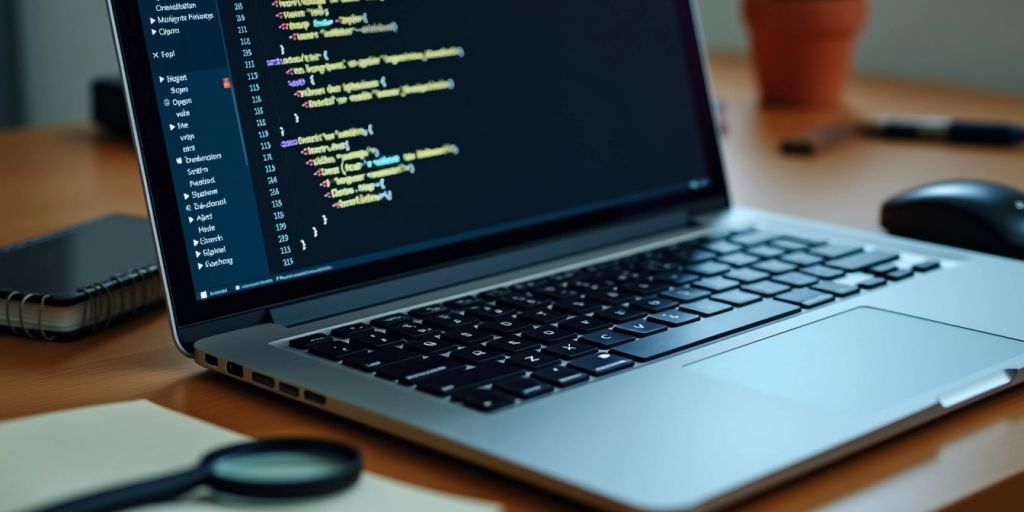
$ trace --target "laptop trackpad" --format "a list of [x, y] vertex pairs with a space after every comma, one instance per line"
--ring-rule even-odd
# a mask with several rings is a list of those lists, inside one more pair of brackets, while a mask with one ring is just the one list
[[878, 410], [943, 386], [1012, 357], [1024, 354], [1024, 342], [874, 308], [857, 308], [690, 365], [685, 369], [768, 393], [846, 414], [858, 414]]

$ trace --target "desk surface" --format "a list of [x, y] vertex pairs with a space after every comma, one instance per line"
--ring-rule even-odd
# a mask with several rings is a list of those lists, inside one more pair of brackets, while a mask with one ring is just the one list
[[[72, 344], [51, 344], [0, 336], [0, 419], [89, 404], [141, 397], [252, 436], [313, 435], [354, 443], [364, 450], [368, 467], [380, 473], [444, 490], [501, 501], [511, 510], [573, 510], [575, 505], [519, 483], [355, 424], [203, 371], [172, 348], [166, 313], [155, 313], [85, 341]], [[1024, 122], [1024, 98], [946, 88], [861, 76], [851, 84], [847, 108], [829, 113], [760, 109], [746, 60], [718, 55], [711, 61], [716, 91], [727, 103], [728, 131], [723, 140], [733, 199], [739, 204], [809, 216], [862, 228], [877, 229], [878, 205], [893, 192], [930, 181], [959, 177], [987, 178], [1024, 188], [1024, 150], [857, 139], [815, 157], [785, 157], [776, 150], [779, 139], [841, 116], [893, 112], [942, 113], [968, 117], [991, 117]], [[822, 506], [838, 509], [865, 509], [881, 502], [894, 509], [933, 508], [952, 505], [965, 509], [1020, 500], [1024, 495], [1024, 459], [1012, 455], [1024, 453], [1024, 389], [994, 398], [787, 485], [744, 505], [749, 510], [803, 509]], [[0, 219], [0, 246], [109, 212], [145, 213], [132, 148], [82, 125], [0, 133]]]

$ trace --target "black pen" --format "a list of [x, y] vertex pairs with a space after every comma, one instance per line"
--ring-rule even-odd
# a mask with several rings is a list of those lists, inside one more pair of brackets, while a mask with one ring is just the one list
[[876, 121], [867, 123], [864, 128], [867, 133], [878, 136], [894, 138], [936, 139], [957, 142], [976, 143], [996, 145], [1011, 145], [1024, 141], [1024, 126], [1003, 123], [967, 121], [941, 116], [883, 116]]

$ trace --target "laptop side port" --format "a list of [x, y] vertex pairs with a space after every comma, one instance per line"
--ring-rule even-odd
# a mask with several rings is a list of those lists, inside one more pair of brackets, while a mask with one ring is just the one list
[[326, 404], [326, 398], [323, 396], [313, 392], [306, 390], [304, 393], [304, 397], [306, 401], [322, 406]]
[[257, 383], [270, 388], [274, 388], [275, 384], [275, 380], [268, 376], [256, 372], [252, 372], [252, 380]]
[[209, 365], [214, 367], [218, 367], [219, 365], [219, 361], [216, 357], [209, 354], [204, 354], [204, 361]]
[[278, 386], [280, 391], [284, 394], [291, 397], [295, 398], [299, 398], [299, 389], [292, 385], [283, 382], [279, 382]]
[[243, 379], [244, 372], [244, 368], [240, 365], [236, 363], [230, 361], [226, 363], [226, 371], [230, 374]]

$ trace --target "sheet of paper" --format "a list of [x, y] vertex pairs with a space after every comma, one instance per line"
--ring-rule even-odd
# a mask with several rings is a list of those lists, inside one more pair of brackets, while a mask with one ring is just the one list
[[[247, 437], [145, 401], [133, 401], [77, 409], [0, 422], [0, 510], [11, 511], [31, 510], [83, 494], [191, 467], [207, 453], [218, 448], [252, 440]], [[352, 511], [491, 512], [501, 510], [500, 504], [445, 493], [409, 484], [364, 471], [358, 482], [344, 491], [326, 497], [267, 503], [251, 500], [235, 500], [200, 490], [174, 502], [144, 506], [132, 510], [150, 512], [158, 511], [215, 512], [240, 510], [295, 511]]]

